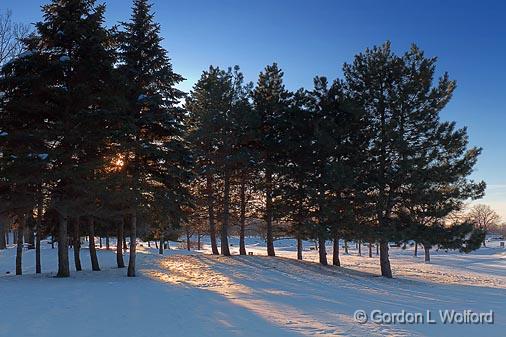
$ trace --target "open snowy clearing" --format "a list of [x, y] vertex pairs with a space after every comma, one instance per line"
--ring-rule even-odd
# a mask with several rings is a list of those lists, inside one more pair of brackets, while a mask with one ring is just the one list
[[[255, 256], [234, 256], [230, 258], [180, 250], [171, 250], [161, 257], [153, 250], [141, 247], [138, 259], [139, 277], [125, 278], [126, 271], [115, 269], [115, 255], [112, 251], [99, 250], [102, 272], [86, 271], [75, 273], [68, 279], [53, 278], [56, 267], [56, 250], [42, 249], [43, 275], [33, 275], [34, 251], [24, 251], [24, 276], [5, 275], [7, 271], [14, 272], [14, 248], [0, 252], [0, 297], [2, 301], [0, 316], [0, 336], [141, 336], [350, 336], [504, 336], [506, 329], [506, 250], [498, 247], [483, 248], [472, 254], [435, 252], [429, 265], [423, 263], [423, 257], [414, 258], [411, 250], [391, 249], [395, 279], [378, 278], [378, 258], [358, 257], [354, 249], [341, 257], [344, 268], [324, 267], [312, 262], [317, 258], [315, 251], [305, 251], [305, 262], [295, 261], [292, 240], [277, 241], [277, 258], [258, 256], [266, 251], [262, 243], [250, 239], [247, 251], [254, 251]], [[375, 309], [384, 312], [431, 312], [437, 324], [358, 324], [354, 319], [354, 312], [360, 309], [368, 313]], [[494, 312], [494, 324], [473, 325], [467, 324], [441, 324], [438, 310], [453, 309], [457, 311]], [[90, 269], [88, 251], [83, 249], [81, 256], [84, 269]]]

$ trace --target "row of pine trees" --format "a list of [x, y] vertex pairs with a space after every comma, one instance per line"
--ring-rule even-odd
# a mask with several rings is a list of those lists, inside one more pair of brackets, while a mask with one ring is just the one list
[[440, 113], [451, 99], [456, 84], [445, 73], [434, 83], [436, 59], [427, 57], [416, 45], [400, 56], [393, 52], [389, 42], [356, 55], [352, 63], [343, 65], [343, 79], [314, 78], [314, 87], [291, 92], [284, 87], [282, 71], [275, 62], [261, 71], [256, 85], [246, 82], [238, 66], [223, 69], [210, 65], [188, 95], [176, 88], [185, 79], [173, 70], [148, 0], [134, 0], [132, 19], [108, 30], [104, 25], [105, 5], [97, 5], [94, 0], [56, 0], [42, 7], [43, 20], [35, 25], [35, 32], [22, 41], [25, 51], [2, 67], [0, 77], [0, 211], [16, 218], [18, 249], [17, 273], [21, 273], [22, 229], [30, 224], [30, 232], [36, 233], [37, 269], [40, 273], [40, 238], [52, 234], [58, 242], [58, 277], [70, 276], [68, 246], [73, 245], [77, 271], [81, 236], [88, 236], [93, 270], [99, 270], [94, 238], [97, 230], [117, 237], [118, 267], [122, 267], [125, 231], [130, 237], [128, 276], [135, 276], [136, 237], [159, 240], [162, 251], [165, 240], [182, 228], [194, 228], [210, 237], [213, 254], [231, 255], [228, 240], [232, 226], [239, 228], [240, 254], [246, 254], [245, 235], [249, 223], [261, 222], [269, 256], [275, 256], [274, 240], [286, 236], [297, 239], [297, 257], [302, 260], [302, 240], [318, 240], [319, 262], [327, 266], [326, 241], [333, 240], [333, 265], [339, 265], [339, 239], [379, 244], [381, 274], [392, 278], [388, 252], [390, 242], [416, 241], [428, 250], [434, 246], [469, 251], [478, 248], [485, 235], [470, 224], [450, 222], [447, 216], [462, 208], [464, 200], [482, 197], [486, 184], [469, 179], [481, 149], [468, 146], [467, 130], [440, 119]]

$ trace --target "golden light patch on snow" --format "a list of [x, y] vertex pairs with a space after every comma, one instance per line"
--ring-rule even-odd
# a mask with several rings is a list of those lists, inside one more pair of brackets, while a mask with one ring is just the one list
[[298, 309], [291, 305], [268, 299], [283, 297], [291, 298], [298, 295], [286, 290], [257, 287], [248, 287], [246, 282], [265, 281], [259, 278], [258, 270], [272, 269], [276, 272], [297, 282], [302, 270], [305, 266], [298, 266], [296, 261], [290, 261], [286, 259], [270, 259], [259, 256], [251, 257], [227, 257], [208, 255], [176, 255], [159, 258], [159, 268], [144, 270], [143, 274], [157, 280], [175, 285], [199, 288], [218, 293], [233, 304], [248, 310], [270, 322], [302, 336], [309, 336], [330, 337], [343, 335], [350, 336], [408, 336], [406, 332], [400, 329], [392, 327], [387, 328], [372, 324], [357, 325], [352, 316], [347, 314], [326, 312], [318, 315]]

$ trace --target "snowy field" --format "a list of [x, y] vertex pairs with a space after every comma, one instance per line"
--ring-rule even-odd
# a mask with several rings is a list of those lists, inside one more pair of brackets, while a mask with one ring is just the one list
[[[247, 247], [255, 256], [218, 257], [209, 255], [207, 249], [202, 252], [171, 250], [161, 257], [143, 243], [138, 256], [138, 278], [127, 278], [125, 269], [115, 269], [115, 254], [111, 251], [99, 250], [102, 272], [73, 272], [69, 279], [54, 279], [56, 268], [56, 250], [46, 244], [42, 251], [43, 275], [34, 275], [34, 250], [24, 251], [23, 276], [14, 276], [15, 247], [0, 252], [0, 336], [18, 337], [100, 336], [143, 337], [260, 336], [264, 337], [287, 336], [506, 336], [506, 250], [493, 243], [471, 254], [432, 252], [432, 264], [424, 264], [423, 256], [413, 257], [413, 249], [391, 249], [391, 258], [395, 279], [379, 278], [378, 257], [368, 258], [365, 245], [362, 252], [365, 256], [358, 257], [354, 244], [350, 244], [350, 255], [341, 255], [343, 268], [323, 267], [313, 262], [317, 260], [317, 252], [309, 250], [313, 243], [305, 242], [304, 262], [295, 261], [295, 242], [291, 240], [276, 241], [277, 258], [264, 257], [265, 243], [249, 238]], [[374, 309], [386, 313], [424, 313], [430, 311], [435, 324], [382, 324], [371, 322], [360, 324], [353, 317], [356, 310], [363, 310], [369, 315]], [[438, 311], [446, 309], [458, 311], [494, 312], [494, 324], [442, 324]], [[81, 259], [84, 270], [90, 270], [88, 249], [82, 249]], [[232, 251], [237, 253], [237, 240], [232, 239]]]

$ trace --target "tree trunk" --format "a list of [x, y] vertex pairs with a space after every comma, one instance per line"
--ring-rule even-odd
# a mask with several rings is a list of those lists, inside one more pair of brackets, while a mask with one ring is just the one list
[[59, 214], [58, 235], [58, 270], [57, 277], [69, 277], [70, 275], [69, 261], [68, 252], [68, 235], [67, 231], [68, 223], [67, 215], [61, 213]]
[[246, 187], [245, 176], [244, 173], [241, 177], [240, 190], [240, 242], [240, 255], [246, 255], [245, 240], [245, 236], [246, 204], [246, 195], [245, 191]]
[[7, 225], [5, 232], [5, 238], [6, 246], [9, 245], [10, 241], [9, 243], [10, 239], [10, 232], [9, 225]]
[[18, 218], [17, 237], [16, 259], [16, 275], [22, 275], [22, 265], [23, 243], [23, 232], [25, 220], [25, 216], [21, 216]]
[[379, 254], [379, 246], [380, 245], [376, 244], [376, 256], [380, 255]]
[[358, 255], [361, 256], [362, 256], [361, 247], [362, 249], [362, 243], [360, 239], [357, 243], [358, 245]]
[[99, 248], [102, 248], [103, 247], [102, 242], [102, 238], [103, 237], [99, 236]]
[[109, 235], [107, 235], [106, 238], [106, 250], [110, 250], [110, 242]]
[[349, 254], [348, 247], [348, 241], [346, 240], [345, 239], [344, 244], [345, 254], [347, 255]]
[[187, 226], [186, 231], [186, 240], [187, 250], [190, 251], [191, 249], [191, 243], [190, 239], [191, 237], [189, 228]]
[[137, 235], [136, 231], [137, 223], [137, 215], [135, 211], [134, 211], [130, 219], [131, 228], [130, 235], [130, 252], [128, 268], [127, 276], [130, 277], [135, 277], [136, 261], [136, 243]]
[[117, 267], [120, 268], [124, 268], [125, 266], [123, 256], [122, 246], [123, 246], [124, 226], [123, 221], [121, 221], [118, 226], [117, 231], [117, 235], [116, 253]]
[[26, 231], [25, 232], [26, 236], [25, 241], [26, 243], [27, 241], [28, 245], [27, 249], [34, 249], [35, 247], [35, 238], [33, 228], [30, 227], [32, 226], [25, 226]]
[[89, 249], [91, 261], [92, 269], [94, 271], [100, 271], [100, 269], [96, 251], [95, 242], [95, 222], [93, 218], [92, 217], [89, 221]]
[[[159, 247], [158, 248], [158, 243], [155, 239], [155, 248], [158, 249]], [[161, 240], [160, 242], [160, 246], [162, 244]]]
[[338, 266], [340, 266], [339, 249], [339, 238], [337, 234], [337, 233], [334, 234], [333, 243], [333, 265]]
[[159, 254], [164, 254], [164, 236], [163, 231], [161, 231], [160, 238], [159, 237], [160, 242], [159, 247]]
[[302, 240], [299, 235], [297, 238], [297, 258], [298, 260], [302, 260], [303, 258], [303, 247]]
[[221, 228], [221, 254], [225, 256], [231, 256], [230, 252], [228, 238], [229, 214], [230, 190], [230, 176], [227, 168], [226, 170], [224, 180], [224, 188], [223, 211], [223, 220]]
[[419, 243], [415, 242], [414, 256], [417, 257], [418, 255], [418, 251], [417, 253], [418, 249], [418, 244]]
[[5, 231], [6, 226], [0, 221], [0, 250], [6, 249], [7, 245], [6, 242], [6, 229]]
[[325, 239], [321, 233], [318, 238], [318, 244], [319, 256], [319, 260], [320, 264], [325, 265], [325, 266], [328, 265], [327, 258], [326, 248], [325, 243]]
[[219, 253], [217, 246], [216, 237], [216, 227], [214, 219], [214, 208], [213, 185], [213, 178], [211, 173], [207, 173], [207, 196], [209, 225], [210, 233], [210, 238], [213, 255], [218, 255]]
[[424, 259], [425, 263], [430, 263], [430, 248], [432, 248], [428, 245], [424, 245], [424, 253], [425, 257]]
[[372, 250], [372, 243], [369, 242], [368, 244], [369, 254], [369, 258], [372, 258], [372, 253], [373, 255]]
[[199, 232], [197, 232], [197, 249], [200, 250], [201, 250], [201, 233]]
[[267, 168], [265, 175], [266, 185], [266, 196], [265, 194], [266, 200], [265, 216], [266, 226], [266, 234], [267, 252], [268, 256], [275, 256], [274, 244], [273, 241], [272, 208], [272, 173], [270, 169], [271, 168]]
[[73, 237], [74, 244], [73, 245], [74, 257], [75, 267], [76, 271], [82, 271], [81, 263], [80, 258], [80, 250], [81, 246], [80, 242], [79, 223], [79, 219], [71, 218], [71, 222], [73, 225], [74, 234]]
[[42, 224], [43, 202], [43, 195], [42, 191], [39, 191], [39, 198], [37, 208], [37, 215], [36, 226], [35, 230], [36, 236], [35, 246], [36, 252], [36, 264], [36, 274], [40, 274], [41, 272], [41, 244]]
[[389, 251], [388, 242], [384, 241], [380, 241], [380, 260], [381, 274], [383, 277], [392, 278], [392, 273], [389, 258]]
[[124, 231], [123, 242], [122, 240], [123, 244], [123, 249], [125, 253], [128, 250], [127, 239], [126, 233]]

